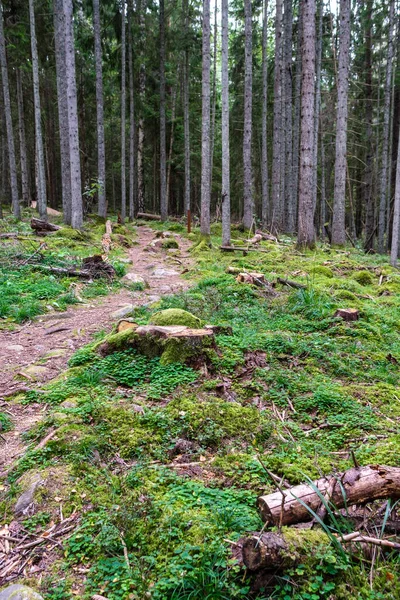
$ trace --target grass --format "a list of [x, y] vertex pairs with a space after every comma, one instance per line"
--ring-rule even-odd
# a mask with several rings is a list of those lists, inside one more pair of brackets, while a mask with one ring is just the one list
[[[29, 440], [42, 439], [51, 428], [57, 428], [57, 435], [41, 450], [28, 452], [9, 475], [10, 491], [0, 506], [7, 519], [24, 477], [55, 465], [66, 474], [62, 494], [64, 517], [76, 509], [81, 515], [80, 523], [41, 585], [46, 599], [83, 597], [99, 592], [113, 600], [153, 598], [157, 600], [199, 599], [272, 598], [301, 600], [338, 599], [378, 600], [400, 597], [398, 556], [391, 554], [381, 560], [370, 585], [368, 563], [349, 560], [330, 539], [305, 553], [296, 568], [282, 572], [268, 590], [255, 590], [254, 581], [232, 560], [229, 541], [262, 527], [256, 504], [257, 496], [275, 489], [258, 458], [269, 470], [293, 484], [351, 467], [351, 449], [360, 464], [379, 463], [400, 466], [400, 409], [399, 382], [400, 274], [389, 266], [386, 257], [365, 255], [356, 249], [335, 251], [324, 245], [313, 252], [299, 253], [289, 239], [278, 245], [263, 241], [264, 253], [226, 255], [218, 252], [220, 230], [213, 226], [213, 249], [197, 253], [186, 276], [194, 285], [183, 293], [163, 297], [158, 306], [137, 309], [134, 320], [145, 325], [155, 312], [168, 308], [181, 308], [210, 324], [232, 326], [233, 336], [217, 335], [218, 352], [210, 353], [207, 369], [197, 370], [179, 363], [163, 366], [157, 358], [149, 360], [131, 350], [121, 350], [101, 359], [92, 344], [77, 351], [69, 363], [70, 368], [43, 391], [26, 393], [24, 402], [43, 402], [50, 407], [47, 418], [28, 433]], [[247, 271], [260, 271], [273, 283], [279, 275], [307, 285], [299, 291], [276, 285], [277, 296], [269, 296], [259, 288], [239, 283], [225, 270], [228, 265]], [[42, 522], [57, 518], [59, 507], [49, 498], [38, 501], [38, 518], [28, 525], [40, 529]], [[350, 324], [333, 317], [338, 308], [357, 307], [361, 319]], [[169, 466], [177, 456], [195, 466], [185, 471]], [[82, 568], [86, 575], [77, 582], [76, 574]], [[123, 555], [125, 543], [130, 564]], [[169, 227], [156, 223], [155, 230]]]

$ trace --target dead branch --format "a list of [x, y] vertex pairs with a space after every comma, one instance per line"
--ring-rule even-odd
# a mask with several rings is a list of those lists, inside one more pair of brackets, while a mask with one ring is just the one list
[[296, 289], [307, 289], [307, 285], [301, 284], [297, 282], [282, 278], [278, 277], [277, 280], [277, 282], [283, 285]]
[[30, 224], [32, 229], [33, 229], [37, 231], [57, 231], [61, 229], [61, 227], [43, 220], [35, 218], [32, 218]]

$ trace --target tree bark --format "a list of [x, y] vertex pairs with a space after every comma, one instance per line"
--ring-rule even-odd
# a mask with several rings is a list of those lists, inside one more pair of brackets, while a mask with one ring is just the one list
[[314, 150], [313, 169], [313, 201], [314, 215], [316, 210], [317, 202], [318, 174], [318, 150], [319, 128], [320, 115], [321, 97], [321, 74], [322, 52], [323, 17], [324, 2], [323, 0], [319, 0], [318, 13], [318, 26], [317, 33], [316, 56], [316, 86], [315, 101], [314, 124], [314, 139], [313, 146]]
[[187, 37], [189, 32], [189, 11], [188, 0], [183, 0], [184, 21], [185, 43], [183, 70], [183, 101], [184, 123], [184, 200], [185, 212], [189, 211], [191, 206], [190, 157], [190, 130], [189, 107], [189, 49]]
[[302, 2], [299, 2], [298, 12], [297, 31], [296, 58], [296, 71], [295, 80], [294, 103], [293, 143], [293, 191], [295, 211], [295, 223], [297, 223], [298, 184], [299, 182], [299, 151], [300, 129], [300, 117], [301, 95], [301, 72], [302, 62], [301, 58], [302, 54], [301, 50], [302, 28]]
[[347, 139], [348, 105], [349, 68], [350, 60], [350, 0], [340, 0], [340, 18], [339, 51], [338, 72], [337, 91], [338, 97], [336, 119], [336, 141], [335, 164], [334, 203], [333, 209], [332, 230], [332, 244], [339, 246], [343, 246], [346, 242], [345, 219], [345, 196], [347, 165]]
[[390, 261], [393, 266], [397, 266], [398, 253], [399, 247], [400, 223], [400, 138], [399, 136], [398, 145], [397, 155], [396, 176], [395, 187], [394, 206], [393, 225], [392, 229], [391, 252]]
[[269, 199], [268, 162], [267, 123], [268, 77], [267, 43], [268, 39], [268, 0], [264, 0], [263, 5], [263, 19], [262, 42], [262, 129], [262, 148], [261, 171], [262, 197], [262, 223], [265, 227], [268, 221]]
[[395, 0], [390, 0], [388, 44], [384, 98], [383, 117], [382, 150], [382, 154], [379, 189], [379, 210], [378, 233], [378, 253], [384, 253], [384, 240], [386, 225], [386, 209], [388, 186], [388, 172], [389, 150], [390, 114], [392, 83], [394, 35], [394, 22]]
[[95, 57], [96, 85], [96, 104], [97, 126], [97, 143], [98, 165], [98, 215], [105, 218], [107, 214], [106, 189], [106, 173], [105, 150], [104, 119], [103, 84], [102, 63], [101, 33], [100, 18], [100, 11], [99, 0], [93, 0], [93, 15], [94, 35]]
[[229, 64], [228, 60], [229, 44], [229, 23], [228, 0], [222, 0], [221, 9], [221, 23], [222, 27], [221, 50], [221, 96], [222, 112], [221, 117], [222, 139], [222, 246], [229, 246], [231, 242], [230, 211], [230, 151], [229, 128]]
[[210, 142], [210, 194], [212, 194], [213, 166], [214, 162], [215, 131], [216, 115], [216, 86], [217, 80], [216, 76], [217, 70], [217, 26], [218, 4], [218, 0], [215, 0], [214, 7], [214, 19], [213, 42], [213, 60], [212, 62], [213, 66], [212, 85], [211, 108]]
[[272, 218], [272, 229], [277, 230], [281, 230], [283, 217], [282, 204], [283, 200], [281, 196], [282, 189], [281, 180], [281, 141], [283, 128], [282, 125], [282, 26], [282, 0], [276, 0], [275, 35], [275, 56], [274, 79], [274, 105], [273, 128], [273, 146], [272, 169], [272, 207], [273, 211]]
[[134, 94], [133, 50], [132, 27], [133, 17], [133, 0], [129, 0], [128, 5], [128, 59], [129, 81], [129, 121], [130, 125], [129, 134], [129, 220], [133, 221], [136, 211], [137, 198], [136, 195], [136, 163], [135, 159], [136, 131], [135, 115]]
[[26, 141], [25, 120], [23, 95], [22, 78], [22, 73], [21, 69], [17, 69], [16, 73], [17, 85], [18, 122], [19, 126], [20, 163], [21, 169], [22, 198], [25, 206], [29, 206], [30, 200], [29, 170], [28, 165]]
[[37, 46], [35, 26], [34, 0], [29, 0], [30, 30], [32, 61], [33, 85], [34, 104], [35, 126], [35, 143], [37, 162], [37, 206], [40, 218], [46, 221], [47, 217], [46, 179], [45, 170], [45, 159], [44, 155], [41, 116], [40, 88], [39, 83], [39, 70]]
[[145, 28], [145, 22], [146, 0], [139, 0], [138, 3], [140, 42], [140, 49], [141, 61], [139, 75], [140, 116], [138, 122], [138, 140], [137, 163], [137, 182], [138, 212], [144, 212], [145, 199], [144, 176], [144, 123], [143, 108], [145, 100], [146, 76], [144, 58]]
[[303, 484], [265, 496], [261, 496], [258, 500], [262, 518], [269, 523], [287, 525], [312, 520], [312, 515], [304, 504], [315, 512], [319, 509], [321, 502], [320, 496], [316, 493], [315, 487], [325, 496], [330, 486], [330, 500], [337, 509], [356, 504], [361, 504], [378, 499], [387, 498], [400, 498], [400, 468], [387, 466], [372, 465], [364, 467], [351, 468], [338, 476], [334, 476], [340, 483], [336, 483], [332, 490], [331, 478], [324, 478], [314, 481], [313, 485]]
[[57, 94], [60, 145], [61, 165], [61, 177], [62, 199], [64, 222], [71, 225], [71, 173], [69, 143], [68, 106], [66, 83], [65, 42], [65, 22], [62, 3], [62, 0], [53, 0], [54, 34], [56, 66]]
[[210, 135], [210, 0], [203, 0], [203, 26], [202, 49], [202, 150], [201, 173], [201, 235], [210, 236]]
[[254, 223], [254, 205], [252, 185], [253, 185], [252, 160], [252, 9], [251, 0], [244, 0], [245, 22], [245, 65], [244, 88], [244, 123], [243, 146], [243, 168], [244, 200], [243, 223], [245, 229], [250, 230]]
[[167, 195], [166, 172], [166, 100], [165, 67], [165, 56], [166, 52], [165, 43], [165, 25], [164, 4], [164, 0], [160, 0], [159, 7], [160, 42], [160, 213], [162, 221], [166, 221], [168, 216]]
[[365, 238], [364, 249], [367, 251], [372, 249], [374, 244], [375, 219], [374, 210], [374, 200], [372, 192], [373, 174], [373, 131], [372, 127], [373, 121], [372, 53], [372, 28], [373, 0], [366, 0], [364, 21], [365, 25], [365, 53], [364, 57], [365, 63], [365, 129], [366, 137], [365, 141], [366, 147], [366, 151], [364, 175], [364, 187], [365, 221]]
[[13, 215], [20, 220], [20, 208], [18, 191], [17, 174], [14, 137], [11, 108], [8, 74], [7, 60], [3, 22], [3, 8], [0, 0], [0, 59], [4, 104], [4, 109], [6, 126], [10, 181]]
[[68, 127], [71, 187], [71, 224], [73, 228], [80, 229], [83, 224], [83, 212], [79, 142], [77, 100], [75, 61], [73, 21], [73, 9], [72, 0], [62, 0], [63, 5], [65, 32], [64, 30], [65, 42], [66, 92], [67, 98]]
[[125, 2], [123, 0], [121, 17], [122, 21], [121, 30], [121, 222], [124, 222], [126, 218], [126, 35]]
[[284, 107], [285, 149], [285, 202], [287, 219], [284, 228], [286, 232], [293, 233], [295, 228], [295, 209], [293, 191], [293, 134], [292, 121], [293, 117], [292, 88], [292, 33], [293, 23], [292, 0], [285, 0], [284, 9]]
[[302, 42], [302, 73], [301, 106], [300, 158], [299, 189], [298, 246], [312, 248], [315, 244], [314, 219], [313, 186], [314, 162], [315, 157], [314, 148], [314, 122], [315, 100], [315, 15], [316, 9], [315, 0], [302, 0], [303, 19]]

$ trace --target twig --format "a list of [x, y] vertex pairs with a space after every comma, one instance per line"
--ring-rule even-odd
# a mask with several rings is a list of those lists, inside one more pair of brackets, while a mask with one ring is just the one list
[[47, 245], [45, 244], [47, 243], [43, 242], [41, 244], [40, 242], [39, 248], [24, 261], [21, 264], [20, 262], [20, 266], [24, 266], [25, 265], [36, 255]]

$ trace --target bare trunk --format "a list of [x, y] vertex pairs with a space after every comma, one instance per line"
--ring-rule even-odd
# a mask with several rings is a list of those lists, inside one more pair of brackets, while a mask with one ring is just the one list
[[384, 240], [386, 224], [386, 207], [388, 187], [388, 171], [389, 149], [390, 113], [392, 82], [393, 58], [394, 19], [395, 0], [390, 0], [390, 6], [388, 44], [384, 101], [383, 114], [384, 120], [383, 124], [382, 145], [382, 155], [379, 190], [379, 211], [378, 234], [378, 253], [384, 253]]
[[317, 202], [318, 172], [318, 154], [319, 122], [321, 99], [321, 73], [322, 51], [323, 10], [324, 6], [324, 0], [319, 0], [318, 15], [317, 46], [316, 44], [316, 89], [315, 102], [314, 125], [314, 151], [313, 170], [314, 168], [313, 177], [313, 199], [314, 215], [316, 210]]
[[122, 2], [122, 12], [121, 16], [122, 20], [121, 33], [121, 221], [124, 222], [126, 215], [126, 30], [125, 7], [125, 1]]
[[29, 175], [27, 155], [25, 126], [24, 105], [23, 99], [22, 76], [21, 69], [17, 69], [16, 73], [17, 81], [17, 96], [18, 112], [19, 134], [20, 156], [22, 195], [23, 202], [25, 206], [29, 206], [30, 200], [30, 196]]
[[145, 27], [145, 20], [146, 0], [140, 0], [138, 3], [140, 39], [140, 47], [141, 61], [139, 75], [140, 116], [138, 123], [138, 141], [137, 164], [138, 173], [137, 175], [138, 187], [137, 191], [138, 195], [138, 211], [143, 212], [145, 203], [144, 174], [144, 125], [143, 106], [145, 99], [145, 89], [146, 79], [144, 59]]
[[76, 80], [74, 43], [73, 20], [73, 9], [72, 0], [63, 0], [63, 4], [65, 31], [65, 55], [66, 77], [66, 88], [68, 119], [69, 149], [70, 161], [71, 193], [71, 224], [73, 228], [80, 229], [83, 224], [83, 212], [79, 142]]
[[40, 218], [45, 220], [47, 217], [46, 178], [45, 173], [45, 162], [41, 121], [41, 109], [39, 79], [39, 71], [37, 45], [35, 27], [34, 0], [29, 0], [30, 30], [32, 61], [33, 83], [34, 106], [35, 124], [35, 144], [37, 159], [37, 206]]
[[301, 49], [302, 13], [302, 2], [299, 2], [299, 12], [298, 16], [297, 27], [296, 62], [295, 90], [294, 95], [294, 113], [293, 136], [293, 191], [295, 211], [295, 223], [297, 220], [298, 189], [299, 177], [299, 151], [300, 129], [300, 116], [301, 94], [301, 67], [302, 63], [301, 58]]
[[314, 122], [315, 100], [315, 17], [316, 8], [315, 0], [302, 0], [303, 8], [302, 55], [301, 115], [300, 150], [299, 195], [298, 234], [298, 246], [312, 248], [315, 244], [314, 221], [313, 189], [314, 159]]
[[0, 59], [2, 78], [2, 82], [4, 102], [4, 109], [6, 125], [9, 166], [10, 181], [13, 215], [20, 220], [20, 207], [18, 194], [17, 173], [15, 154], [15, 149], [13, 128], [10, 98], [9, 87], [7, 62], [3, 22], [3, 8], [0, 0]]
[[130, 125], [129, 136], [129, 220], [132, 221], [135, 215], [137, 199], [136, 196], [136, 178], [135, 149], [136, 127], [135, 118], [134, 93], [133, 51], [132, 29], [133, 1], [130, 0], [128, 4], [128, 58], [129, 80], [129, 121]]
[[62, 198], [64, 222], [71, 225], [71, 173], [69, 143], [68, 106], [66, 83], [65, 42], [65, 21], [62, 3], [62, 0], [54, 0], [53, 5], [54, 15], [54, 32], [56, 67], [58, 113], [60, 144], [61, 166], [61, 176]]
[[96, 84], [97, 135], [98, 171], [98, 215], [105, 218], [107, 214], [106, 189], [106, 174], [105, 151], [104, 118], [103, 85], [102, 62], [101, 34], [100, 19], [100, 13], [99, 0], [93, 0], [93, 14], [94, 34], [95, 56]]
[[295, 202], [293, 192], [293, 136], [292, 121], [293, 117], [292, 88], [292, 29], [293, 23], [292, 4], [292, 0], [285, 0], [284, 15], [284, 92], [284, 104], [283, 108], [284, 112], [285, 142], [285, 197], [286, 215], [287, 219], [284, 229], [289, 233], [293, 233], [295, 228]]
[[321, 238], [323, 239], [326, 237], [325, 224], [327, 222], [326, 209], [326, 190], [325, 167], [325, 149], [322, 132], [321, 133], [321, 146], [320, 144], [321, 152], [321, 193], [320, 214], [320, 218]]
[[222, 0], [221, 9], [221, 22], [222, 28], [221, 51], [221, 94], [222, 112], [221, 117], [222, 139], [222, 246], [229, 246], [231, 242], [230, 213], [230, 152], [229, 129], [229, 65], [228, 61], [229, 41], [229, 23], [228, 0]]
[[159, 7], [160, 31], [160, 213], [162, 221], [167, 221], [168, 211], [166, 189], [166, 106], [165, 71], [165, 27], [164, 4], [164, 0], [160, 0]]
[[[176, 107], [177, 99], [177, 85], [175, 85], [172, 95], [171, 121], [170, 143], [168, 155], [167, 168], [166, 194], [166, 198], [167, 208], [169, 205], [170, 189], [171, 173], [172, 157], [174, 140], [175, 130]], [[178, 69], [178, 80], [180, 73], [180, 69]]]
[[252, 170], [252, 9], [251, 0], [244, 0], [245, 20], [245, 68], [244, 91], [244, 124], [243, 147], [243, 167], [244, 201], [243, 224], [246, 230], [250, 230], [254, 223], [254, 204], [252, 186], [252, 181], [253, 177]]
[[366, 213], [365, 220], [365, 240], [364, 247], [367, 252], [373, 248], [375, 226], [374, 205], [374, 198], [372, 193], [373, 173], [373, 131], [372, 127], [373, 119], [373, 99], [372, 76], [372, 22], [373, 0], [367, 0], [366, 7], [365, 17], [364, 21], [366, 25], [365, 34], [365, 111], [366, 153], [364, 175], [364, 200]]
[[210, 0], [203, 0], [203, 28], [202, 51], [202, 151], [201, 174], [201, 235], [210, 236]]
[[[191, 201], [190, 162], [190, 131], [189, 108], [189, 49], [186, 41], [185, 53], [184, 51], [183, 100], [184, 122], [184, 161], [185, 165], [184, 186], [184, 197], [185, 211], [190, 211]], [[189, 32], [189, 25], [188, 0], [184, 0], [184, 17], [185, 21], [184, 28], [186, 34], [185, 39]]]
[[268, 31], [268, 0], [264, 0], [263, 9], [263, 21], [262, 44], [262, 88], [263, 92], [262, 107], [262, 148], [261, 171], [262, 195], [262, 223], [264, 227], [267, 223], [268, 219], [269, 197], [268, 167], [267, 118], [267, 107], [268, 75], [267, 45]]
[[212, 192], [213, 168], [214, 149], [215, 141], [216, 104], [216, 88], [217, 56], [217, 24], [218, 4], [218, 0], [215, 0], [214, 9], [214, 19], [213, 42], [213, 65], [212, 88], [211, 113], [210, 149], [210, 195]]
[[282, 0], [276, 0], [275, 40], [275, 56], [274, 79], [274, 110], [273, 133], [272, 183], [272, 206], [273, 210], [272, 221], [272, 228], [275, 230], [280, 230], [282, 225], [283, 215], [282, 206], [283, 200], [281, 196], [282, 189], [281, 180], [281, 142], [283, 129], [282, 124], [282, 21]]
[[348, 105], [349, 68], [350, 58], [350, 0], [340, 0], [340, 26], [338, 72], [337, 91], [338, 96], [336, 120], [336, 141], [335, 164], [334, 203], [333, 209], [332, 230], [332, 244], [342, 246], [346, 244], [345, 217], [345, 199], [347, 167], [347, 139]]
[[390, 263], [391, 261], [392, 266], [397, 266], [397, 262], [399, 246], [400, 222], [400, 137], [398, 143], [397, 157], [396, 174], [395, 189], [394, 204], [393, 225], [392, 229], [391, 252]]

